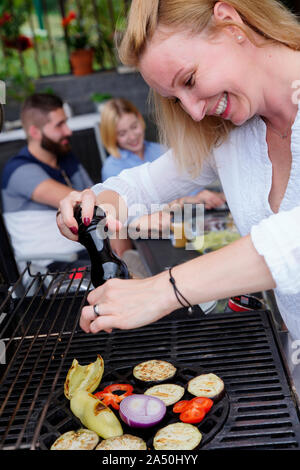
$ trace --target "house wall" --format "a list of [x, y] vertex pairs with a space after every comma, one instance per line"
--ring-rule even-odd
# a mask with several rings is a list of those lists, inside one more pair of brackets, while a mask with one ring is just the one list
[[[45, 77], [36, 81], [36, 90], [41, 92], [50, 88], [64, 100], [70, 104], [75, 115], [90, 113], [95, 112], [95, 106], [91, 99], [91, 95], [96, 92], [103, 93], [108, 93], [115, 97], [123, 97], [132, 101], [144, 115], [148, 115], [150, 110], [147, 104], [149, 89], [139, 73], [135, 72], [125, 73], [119, 73], [115, 71], [103, 71], [84, 76], [67, 75], [61, 76]], [[19, 119], [19, 116], [21, 103], [12, 103], [8, 100], [5, 106], [5, 120], [12, 121]]]

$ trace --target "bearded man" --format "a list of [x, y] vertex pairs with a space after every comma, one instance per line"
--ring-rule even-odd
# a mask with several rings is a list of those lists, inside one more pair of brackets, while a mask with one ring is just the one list
[[21, 121], [27, 137], [27, 146], [7, 162], [2, 173], [2, 200], [4, 220], [10, 236], [17, 260], [22, 259], [30, 260], [33, 253], [36, 264], [53, 268], [57, 256], [76, 253], [78, 258], [82, 255], [82, 246], [75, 242], [64, 239], [58, 231], [56, 221], [56, 213], [60, 200], [74, 190], [80, 191], [92, 185], [92, 181], [84, 168], [78, 161], [71, 151], [70, 140], [72, 132], [68, 126], [62, 100], [57, 96], [50, 94], [36, 93], [27, 98], [22, 107], [21, 114]]

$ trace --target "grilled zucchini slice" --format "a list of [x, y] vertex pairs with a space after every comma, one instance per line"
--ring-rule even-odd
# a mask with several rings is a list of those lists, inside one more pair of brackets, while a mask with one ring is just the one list
[[156, 434], [153, 441], [153, 445], [155, 450], [192, 450], [197, 447], [201, 443], [202, 435], [196, 426], [190, 424], [177, 422], [169, 425], [165, 427], [160, 429]]
[[69, 431], [63, 434], [59, 437], [56, 440], [52, 445], [50, 450], [93, 450], [99, 442], [99, 437], [96, 433], [92, 431], [87, 429], [82, 428], [76, 431]]
[[167, 383], [168, 384], [158, 384], [151, 387], [144, 392], [145, 395], [149, 395], [158, 398], [164, 402], [166, 406], [172, 405], [181, 399], [185, 392], [184, 387], [175, 384], [171, 384]]
[[129, 434], [125, 434], [119, 437], [109, 438], [104, 440], [97, 446], [95, 450], [146, 450], [147, 448], [146, 443], [140, 438]]
[[136, 379], [143, 382], [161, 382], [172, 379], [175, 375], [177, 370], [175, 366], [167, 361], [159, 360], [150, 360], [141, 363], [135, 366], [133, 370], [133, 374]]
[[222, 379], [216, 375], [212, 373], [202, 374], [191, 379], [188, 383], [188, 392], [195, 396], [203, 397], [207, 397], [217, 401], [222, 398], [225, 392], [225, 387], [224, 383]]

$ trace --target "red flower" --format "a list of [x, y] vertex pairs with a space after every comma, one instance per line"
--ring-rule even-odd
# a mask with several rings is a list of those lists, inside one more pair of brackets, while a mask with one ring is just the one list
[[12, 19], [12, 15], [10, 13], [6, 12], [4, 12], [2, 16], [0, 18], [0, 26], [1, 26], [8, 22]]
[[26, 36], [22, 35], [21, 35], [16, 38], [12, 39], [4, 38], [4, 43], [6, 47], [11, 48], [18, 50], [22, 52], [34, 46], [30, 38]]
[[64, 28], [68, 26], [72, 20], [74, 20], [76, 17], [76, 13], [74, 11], [70, 11], [68, 15], [69, 16], [64, 17], [62, 20], [62, 25]]
[[21, 51], [24, 51], [32, 47], [33, 47], [33, 45], [32, 41], [29, 37], [22, 35], [20, 35], [17, 39], [17, 49]]

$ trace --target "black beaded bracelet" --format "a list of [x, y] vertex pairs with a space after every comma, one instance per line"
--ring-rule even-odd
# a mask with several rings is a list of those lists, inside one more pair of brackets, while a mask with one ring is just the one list
[[[169, 268], [169, 277], [170, 275], [169, 281], [172, 285], [174, 290], [175, 295], [179, 303], [184, 307], [188, 307], [188, 311], [189, 313], [193, 313], [193, 307], [187, 299], [181, 294], [176, 285], [176, 283], [174, 278], [172, 275], [172, 268]], [[183, 303], [181, 299], [183, 299], [186, 304]]]

